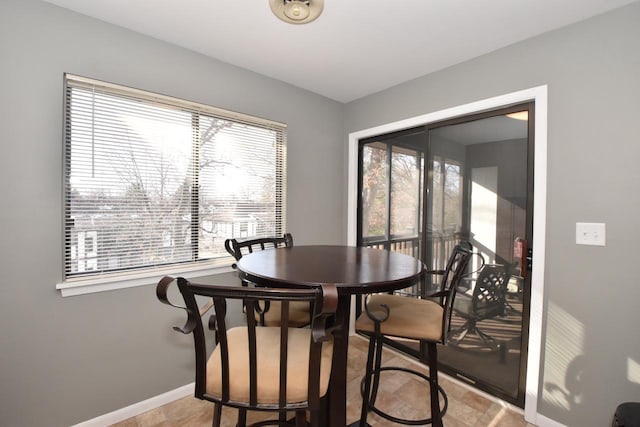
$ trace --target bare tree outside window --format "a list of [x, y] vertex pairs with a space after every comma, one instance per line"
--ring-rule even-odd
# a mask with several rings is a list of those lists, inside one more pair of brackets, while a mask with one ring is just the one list
[[430, 225], [431, 231], [433, 235], [437, 235], [441, 238], [448, 238], [461, 231], [462, 221], [462, 178], [461, 167], [457, 162], [437, 156], [435, 155], [432, 166], [432, 178], [433, 182], [432, 199], [433, 208]]
[[419, 215], [421, 198], [420, 197], [420, 186], [421, 170], [420, 153], [415, 150], [404, 149], [399, 147], [392, 147], [391, 175], [391, 220], [390, 224], [391, 236], [396, 237], [411, 237], [418, 236], [419, 230]]
[[416, 256], [419, 250], [418, 244], [420, 235], [422, 212], [422, 197], [424, 157], [421, 150], [409, 148], [404, 144], [396, 144], [385, 141], [372, 141], [361, 145], [360, 165], [361, 169], [360, 185], [361, 197], [360, 205], [361, 243], [367, 246], [392, 250]]
[[153, 94], [138, 96], [140, 92], [124, 93], [121, 87], [114, 91], [99, 85], [76, 84], [68, 79], [66, 106], [65, 228], [65, 269], [67, 277], [80, 274], [112, 272], [171, 264], [209, 261], [227, 257], [222, 244], [228, 237], [258, 237], [283, 233], [285, 139], [284, 128], [232, 117], [221, 117], [200, 109], [151, 100]]
[[389, 179], [388, 172], [388, 165], [386, 145], [382, 144], [369, 144], [363, 147], [362, 154], [362, 222], [363, 220], [362, 231], [363, 237], [367, 238], [372, 237], [378, 237], [385, 238], [388, 218], [387, 207]]

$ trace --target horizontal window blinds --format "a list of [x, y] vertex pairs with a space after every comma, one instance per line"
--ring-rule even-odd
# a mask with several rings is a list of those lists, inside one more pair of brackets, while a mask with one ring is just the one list
[[184, 263], [221, 263], [227, 257], [223, 240], [234, 237], [240, 239], [281, 235], [285, 230], [286, 148], [286, 125], [160, 95], [70, 75], [65, 75], [65, 151], [64, 198], [65, 276], [69, 279]]

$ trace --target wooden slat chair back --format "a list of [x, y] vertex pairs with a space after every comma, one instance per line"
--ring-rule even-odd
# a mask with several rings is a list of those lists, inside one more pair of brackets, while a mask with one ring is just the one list
[[[285, 247], [293, 247], [293, 237], [289, 232], [280, 237], [274, 237], [251, 239], [240, 241], [236, 239], [225, 239], [225, 248], [229, 254], [233, 256], [237, 262], [243, 257], [241, 256], [252, 253], [257, 250], [274, 249]], [[235, 269], [237, 266], [234, 264], [231, 266]]]
[[[325, 285], [312, 289], [276, 289], [250, 286], [224, 286], [197, 284], [181, 278], [164, 277], [158, 284], [156, 290], [159, 301], [186, 310], [187, 318], [185, 325], [174, 329], [185, 334], [194, 334], [196, 368], [195, 377], [195, 397], [214, 402], [213, 427], [220, 427], [222, 406], [238, 408], [238, 426], [245, 427], [247, 410], [271, 411], [278, 414], [278, 418], [270, 421], [263, 421], [252, 425], [287, 425], [286, 411], [294, 411], [296, 415], [294, 421], [297, 427], [306, 426], [306, 411], [310, 414], [310, 426], [321, 427], [321, 398], [326, 395], [331, 367], [333, 342], [328, 326], [336, 311], [338, 295], [335, 285]], [[283, 307], [279, 326], [264, 327], [258, 325], [254, 316], [246, 316], [246, 326], [232, 326], [227, 323], [227, 305], [230, 300], [239, 300], [246, 306], [249, 313], [260, 301], [279, 302]], [[287, 306], [293, 302], [312, 303], [315, 308], [310, 328], [289, 328]], [[203, 312], [196, 300], [198, 296], [211, 298], [211, 302], [205, 308], [213, 306], [214, 312], [209, 321], [209, 327], [214, 330], [215, 349], [209, 355], [202, 318]], [[176, 282], [184, 300], [185, 306], [170, 303], [167, 293], [170, 286]]]
[[[234, 239], [227, 239], [225, 242], [225, 249], [238, 261], [245, 255], [258, 251], [293, 247], [293, 237], [289, 232], [280, 237], [276, 237], [252, 239], [241, 241]], [[266, 301], [256, 305], [256, 318], [261, 325], [274, 326], [279, 324], [281, 307], [278, 301], [271, 302]], [[300, 302], [294, 302], [289, 305], [289, 325], [295, 327], [307, 326], [310, 322], [310, 314], [312, 309], [308, 304]], [[243, 280], [242, 285], [246, 287], [249, 283]], [[235, 263], [231, 266], [236, 270], [237, 266]]]

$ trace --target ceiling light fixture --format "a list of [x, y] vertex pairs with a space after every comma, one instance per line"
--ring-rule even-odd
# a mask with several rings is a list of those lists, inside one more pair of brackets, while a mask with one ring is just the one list
[[324, 0], [269, 0], [270, 6], [273, 13], [280, 19], [285, 22], [295, 24], [303, 24], [311, 22], [318, 18], [322, 12], [324, 3]]

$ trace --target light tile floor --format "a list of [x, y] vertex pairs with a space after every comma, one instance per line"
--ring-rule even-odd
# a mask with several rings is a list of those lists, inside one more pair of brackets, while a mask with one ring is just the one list
[[[439, 381], [449, 397], [449, 407], [443, 419], [445, 427], [534, 427], [524, 421], [522, 413], [512, 410], [509, 406], [488, 398], [442, 376]], [[403, 373], [383, 373], [379, 395], [376, 406], [397, 416], [408, 418], [429, 417], [428, 404], [429, 393], [427, 385]], [[156, 427], [177, 426], [198, 427], [211, 425], [213, 404], [191, 397], [187, 397], [113, 425], [116, 427]], [[359, 393], [360, 381], [366, 360], [367, 342], [359, 337], [354, 337], [350, 340], [348, 378], [348, 396], [347, 417], [350, 422], [360, 417], [361, 398]], [[420, 365], [388, 350], [383, 357], [383, 365], [404, 366], [415, 368]], [[235, 427], [235, 413], [233, 409], [223, 408], [223, 427]], [[370, 413], [368, 421], [371, 426], [391, 426], [395, 424]], [[251, 413], [248, 421], [253, 422], [267, 418], [264, 413]]]

